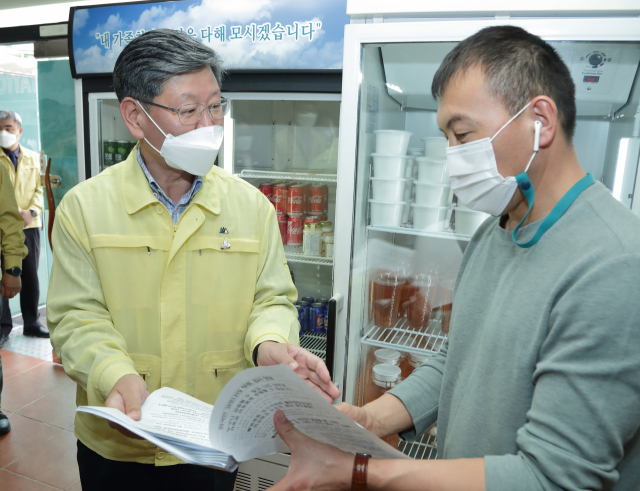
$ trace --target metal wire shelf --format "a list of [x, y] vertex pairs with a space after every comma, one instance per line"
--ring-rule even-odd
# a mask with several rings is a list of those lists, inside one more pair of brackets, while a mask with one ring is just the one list
[[470, 241], [471, 235], [458, 234], [451, 232], [440, 232], [419, 230], [411, 227], [401, 226], [403, 227], [386, 227], [369, 225], [368, 230], [390, 233], [396, 233], [409, 235], [424, 236], [461, 241]]
[[436, 437], [431, 435], [427, 431], [420, 439], [413, 442], [409, 442], [401, 440], [398, 446], [398, 450], [415, 459], [435, 459], [437, 454], [437, 450]]
[[414, 330], [408, 323], [406, 318], [401, 318], [394, 328], [382, 328], [375, 326], [371, 327], [364, 336], [361, 341], [362, 343], [379, 347], [399, 349], [403, 351], [419, 354], [433, 354], [439, 352], [443, 346], [447, 338], [447, 334], [442, 333], [440, 319], [432, 320], [425, 330]]
[[294, 246], [284, 245], [285, 255], [288, 262], [297, 263], [313, 264], [317, 265], [326, 266], [333, 266], [333, 261], [331, 258], [327, 258], [319, 256], [309, 256], [302, 253], [302, 246]]
[[279, 180], [306, 181], [312, 182], [337, 183], [337, 174], [321, 174], [311, 173], [289, 172], [270, 171], [250, 170], [245, 169], [240, 172], [239, 177], [245, 179], [256, 179]]
[[326, 353], [327, 339], [326, 334], [310, 333], [303, 333], [300, 337], [300, 346], [305, 349], [309, 351], [319, 357], [324, 361], [326, 361]]

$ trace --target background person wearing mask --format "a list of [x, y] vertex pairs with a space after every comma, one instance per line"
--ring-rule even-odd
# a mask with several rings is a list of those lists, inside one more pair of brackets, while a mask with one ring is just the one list
[[[21, 284], [20, 278], [22, 262], [28, 251], [24, 245], [23, 220], [20, 214], [9, 176], [4, 168], [0, 165], [0, 251], [5, 257], [6, 270], [2, 276], [0, 283], [0, 316], [2, 312], [2, 299], [11, 299], [20, 292]], [[10, 432], [10, 423], [6, 416], [0, 411], [0, 436]], [[3, 385], [2, 360], [0, 356], [0, 408], [1, 406], [1, 396]]]
[[438, 461], [369, 460], [367, 472], [354, 472], [365, 484], [351, 484], [355, 457], [301, 435], [279, 412], [274, 416], [277, 430], [293, 451], [288, 475], [271, 490], [439, 490], [490, 491], [595, 490], [638, 491], [640, 477], [640, 220], [581, 168], [571, 141], [576, 123], [575, 88], [568, 69], [551, 45], [515, 26], [486, 28], [457, 45], [446, 57], [433, 79], [432, 92], [439, 101], [437, 122], [449, 141], [448, 164], [454, 191], [466, 206], [497, 215], [480, 226], [465, 252], [456, 283], [449, 338], [445, 348], [387, 394], [360, 409], [342, 403], [340, 409], [381, 438], [399, 432], [411, 440], [438, 421]]
[[[145, 33], [128, 44], [116, 60], [113, 84], [120, 103], [121, 115], [132, 136], [140, 141], [126, 161], [73, 188], [60, 203], [52, 236], [54, 257], [46, 311], [52, 342], [67, 374], [78, 383], [77, 405], [106, 405], [139, 420], [140, 406], [150, 392], [161, 387], [172, 387], [213, 405], [221, 389], [235, 374], [252, 365], [287, 364], [328, 400], [340, 396], [322, 360], [297, 346], [299, 326], [294, 302], [297, 296], [286, 262], [274, 208], [258, 189], [213, 165], [222, 139], [222, 122], [229, 105], [221, 96], [222, 61], [211, 49], [183, 33], [164, 28]], [[127, 431], [100, 418], [78, 413], [75, 422], [82, 490], [201, 489], [232, 490], [236, 475], [184, 463], [147, 441], [133, 438]]]
[[[12, 111], [0, 111], [0, 163], [6, 170], [15, 191], [15, 197], [23, 219], [25, 242], [28, 252], [22, 263], [22, 289], [20, 297], [20, 304], [24, 327], [23, 335], [49, 338], [49, 333], [40, 322], [39, 304], [40, 292], [38, 272], [40, 253], [40, 233], [41, 223], [40, 216], [43, 210], [43, 193], [40, 181], [40, 173], [39, 154], [19, 144], [19, 140], [22, 133], [22, 121], [20, 116]], [[3, 301], [3, 310], [0, 322], [0, 348], [5, 344], [12, 329], [12, 317], [7, 297]]]

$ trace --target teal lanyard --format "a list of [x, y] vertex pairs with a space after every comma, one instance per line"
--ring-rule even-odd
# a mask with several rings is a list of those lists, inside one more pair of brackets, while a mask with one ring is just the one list
[[530, 212], [534, 203], [535, 195], [533, 186], [525, 172], [515, 176], [518, 184], [529, 204], [529, 208], [526, 215], [513, 231], [512, 238], [515, 244], [522, 248], [528, 248], [536, 244], [547, 230], [548, 230], [557, 222], [583, 191], [595, 183], [592, 174], [588, 174], [573, 186], [561, 199], [547, 216], [537, 230], [532, 239], [525, 243], [519, 243], [517, 240], [517, 234]]

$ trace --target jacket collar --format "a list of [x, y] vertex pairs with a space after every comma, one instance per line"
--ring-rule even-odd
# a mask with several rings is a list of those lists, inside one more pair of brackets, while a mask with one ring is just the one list
[[[159, 202], [158, 199], [154, 196], [150, 186], [137, 160], [137, 145], [130, 153], [127, 159], [121, 164], [123, 167], [121, 174], [121, 185], [123, 202], [127, 213], [134, 214], [146, 207]], [[218, 188], [214, 174], [212, 172], [203, 177], [203, 186], [195, 196], [192, 203], [197, 205], [218, 216], [221, 211], [221, 205]]]

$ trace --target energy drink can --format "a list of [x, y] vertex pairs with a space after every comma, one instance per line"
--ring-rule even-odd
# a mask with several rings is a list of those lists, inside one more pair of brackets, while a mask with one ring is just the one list
[[324, 333], [324, 318], [325, 310], [322, 304], [317, 302], [311, 305], [311, 315], [312, 333]]
[[310, 306], [311, 304], [315, 303], [315, 299], [313, 297], [305, 296], [306, 297], [302, 297], [301, 301], [308, 302]]
[[307, 324], [306, 316], [305, 313], [305, 309], [301, 302], [296, 302], [296, 306], [298, 314], [298, 319], [300, 326], [299, 336], [300, 335], [301, 335], [305, 332], [305, 328]]
[[105, 169], [111, 166], [115, 163], [115, 157], [116, 147], [115, 142], [108, 140], [103, 140], [103, 166]]
[[304, 324], [302, 327], [302, 332], [306, 332], [310, 331], [309, 325], [310, 323], [311, 311], [310, 304], [307, 302], [303, 301], [296, 302], [296, 304], [298, 304], [303, 307], [304, 313]]
[[328, 331], [328, 325], [329, 313], [329, 309], [327, 305], [325, 308], [324, 306], [324, 333], [326, 334]]
[[114, 163], [116, 164], [121, 162], [125, 160], [128, 154], [128, 142], [124, 141], [114, 141], [115, 148]]

